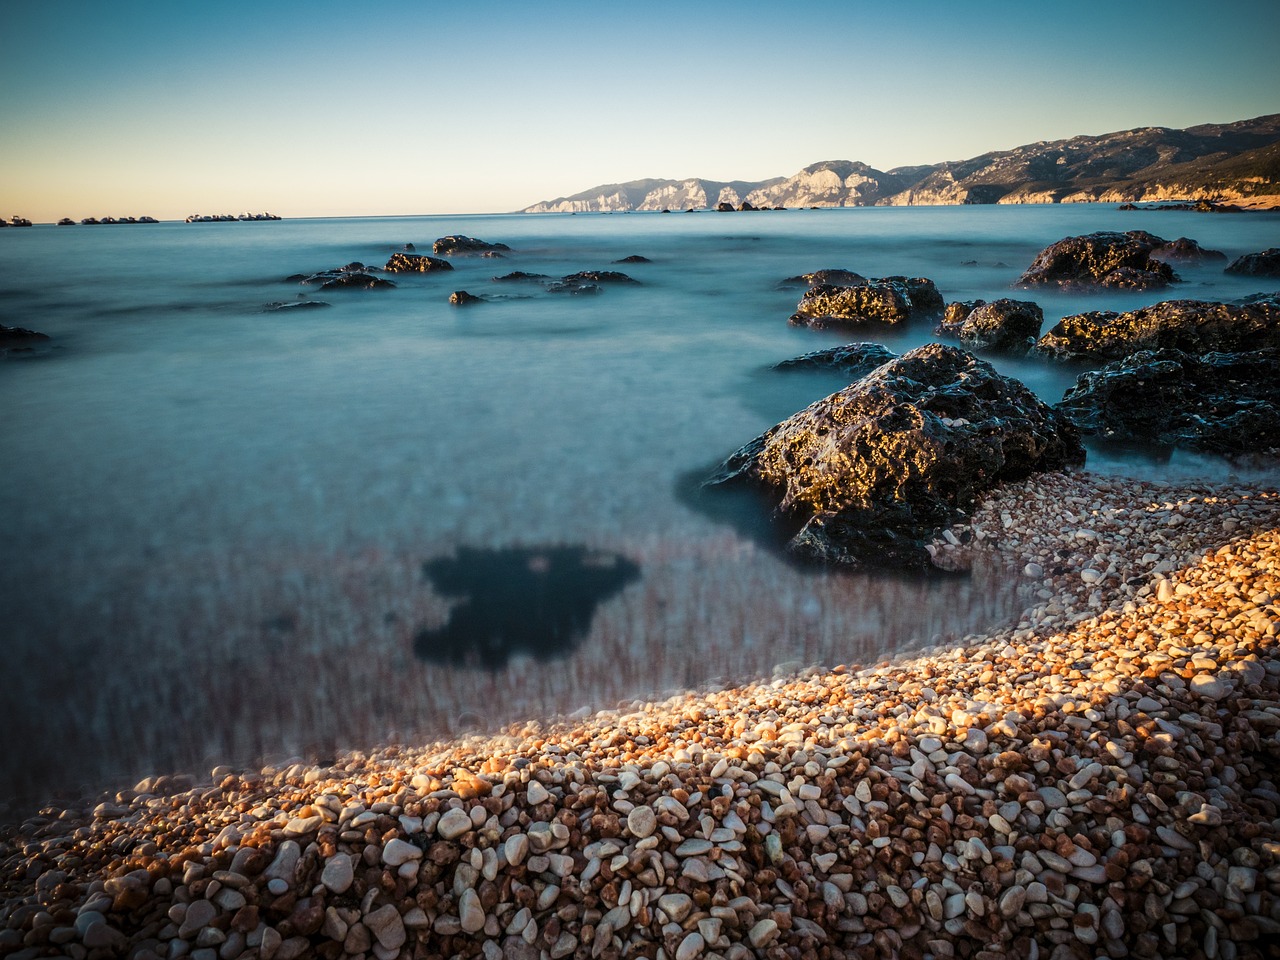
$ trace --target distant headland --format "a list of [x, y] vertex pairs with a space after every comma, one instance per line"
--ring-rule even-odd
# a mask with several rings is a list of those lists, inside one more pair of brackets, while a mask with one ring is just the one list
[[1280, 113], [1226, 124], [1206, 124], [1181, 130], [1151, 127], [1056, 141], [1043, 141], [1007, 150], [986, 153], [968, 160], [877, 170], [862, 162], [839, 160], [814, 163], [792, 176], [759, 181], [664, 180], [650, 179], [598, 186], [574, 195], [534, 203], [521, 213], [563, 213], [821, 207], [1095, 202], [1126, 203], [1203, 200], [1252, 208], [1280, 207]]

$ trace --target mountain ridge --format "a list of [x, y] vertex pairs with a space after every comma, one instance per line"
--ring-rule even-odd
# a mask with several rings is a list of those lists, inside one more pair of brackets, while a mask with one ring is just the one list
[[1280, 117], [1279, 113], [1222, 124], [1210, 123], [1185, 128], [1149, 127], [1033, 143], [960, 160], [879, 170], [859, 161], [831, 160], [810, 164], [794, 175], [759, 181], [718, 181], [694, 177], [681, 180], [649, 179], [602, 185], [572, 195], [538, 202], [520, 212], [611, 212], [704, 209], [724, 203], [760, 207], [983, 204], [1097, 202], [1142, 202], [1202, 199], [1223, 202], [1280, 194]]

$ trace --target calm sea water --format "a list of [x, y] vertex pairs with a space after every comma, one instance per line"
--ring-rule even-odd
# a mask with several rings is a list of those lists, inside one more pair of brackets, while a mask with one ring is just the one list
[[[1146, 229], [1166, 237], [1190, 236], [1231, 256], [1280, 244], [1280, 217], [1132, 212], [1084, 206], [833, 210], [718, 214], [442, 217], [13, 229], [0, 231], [0, 323], [46, 332], [56, 347], [42, 358], [0, 362], [0, 638], [4, 659], [0, 799], [30, 804], [56, 793], [130, 783], [143, 775], [427, 737], [768, 672], [784, 662], [872, 662], [890, 651], [951, 639], [1007, 622], [1016, 607], [1011, 581], [997, 571], [922, 580], [798, 571], [740, 528], [702, 513], [686, 494], [687, 482], [757, 434], [844, 383], [839, 376], [778, 373], [776, 361], [856, 339], [879, 339], [897, 351], [931, 340], [931, 324], [846, 335], [788, 327], [800, 290], [778, 286], [784, 277], [827, 267], [932, 277], [947, 300], [1000, 297], [1041, 248], [1064, 236], [1104, 229]], [[511, 245], [504, 260], [454, 256], [452, 273], [397, 277], [397, 290], [317, 294], [330, 308], [270, 314], [262, 306], [300, 294], [284, 277], [360, 261], [378, 265], [407, 242], [427, 253], [434, 238], [459, 233]], [[641, 283], [575, 298], [489, 279], [515, 269], [557, 276], [587, 269], [623, 269]], [[1222, 462], [1181, 455], [1168, 460], [1093, 451], [1093, 468], [1142, 476], [1227, 475]], [[1220, 265], [1185, 269], [1175, 296], [1228, 299], [1259, 291], [1259, 283], [1225, 276]], [[1080, 309], [1127, 308], [1163, 298], [1158, 294], [1039, 295], [1048, 322]], [[1059, 398], [1075, 372], [1030, 361], [997, 363], [1051, 401]], [[491, 299], [463, 309], [446, 302], [459, 288]], [[612, 266], [633, 253], [653, 262]]]

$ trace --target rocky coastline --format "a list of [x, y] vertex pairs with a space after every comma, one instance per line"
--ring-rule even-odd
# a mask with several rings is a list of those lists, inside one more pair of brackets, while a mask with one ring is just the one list
[[1280, 931], [1280, 657], [1280, 499], [1274, 490], [1237, 485], [1147, 483], [1066, 472], [1001, 486], [929, 547], [938, 565], [958, 569], [992, 556], [1020, 571], [1027, 606], [1017, 623], [986, 636], [881, 663], [829, 665], [766, 679], [420, 747], [390, 746], [339, 756], [330, 764], [215, 771], [202, 781], [163, 776], [65, 810], [50, 808], [0, 832], [0, 955], [283, 960], [300, 957], [729, 957], [1268, 957]]

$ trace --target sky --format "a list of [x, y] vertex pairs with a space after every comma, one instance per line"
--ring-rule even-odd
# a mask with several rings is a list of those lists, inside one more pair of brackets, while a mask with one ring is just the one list
[[915, 0], [774, 3], [710, 0], [695, 3], [528, 0], [329, 2], [69, 0], [59, 3], [0, 0], [0, 214], [47, 222], [63, 217], [154, 216], [268, 211], [289, 217], [505, 212], [602, 184], [650, 177], [758, 180], [789, 175], [818, 160], [861, 160], [878, 169], [962, 159], [1027, 143], [1148, 126], [1182, 127], [1280, 113], [1280, 4], [1270, 0], [1133, 0], [1060, 4]]

